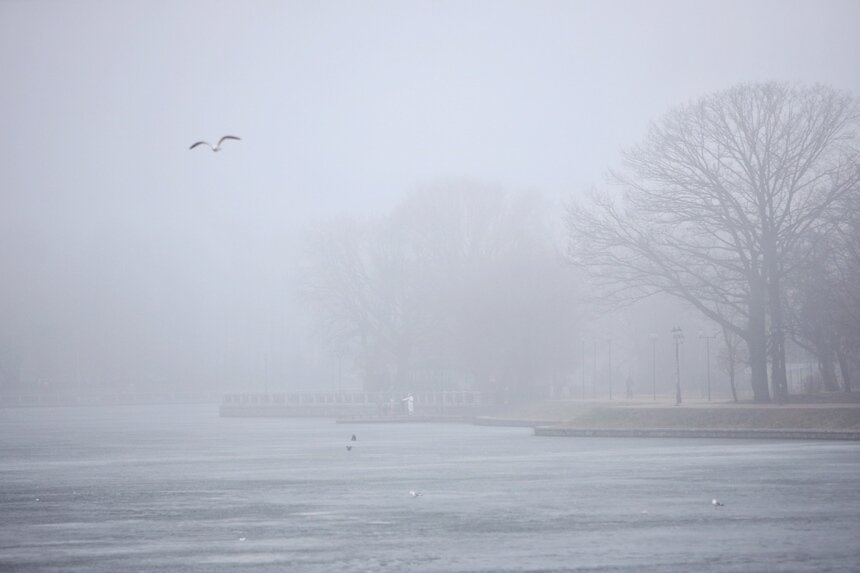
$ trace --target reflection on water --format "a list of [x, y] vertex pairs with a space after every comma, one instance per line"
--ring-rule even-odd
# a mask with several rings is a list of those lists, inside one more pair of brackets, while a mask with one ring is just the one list
[[[860, 519], [860, 445], [843, 443], [535, 438], [528, 429], [421, 424], [337, 425], [330, 420], [220, 419], [214, 406], [152, 406], [120, 408], [0, 409], [0, 569], [30, 571], [419, 571], [629, 570], [648, 571], [852, 570], [860, 561], [855, 535]], [[344, 447], [354, 432], [360, 438], [351, 452]], [[715, 496], [727, 505], [718, 509], [710, 504]]]

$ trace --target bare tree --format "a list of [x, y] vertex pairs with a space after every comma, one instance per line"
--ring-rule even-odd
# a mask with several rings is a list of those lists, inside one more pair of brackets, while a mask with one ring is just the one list
[[835, 367], [836, 350], [840, 343], [840, 334], [837, 326], [839, 305], [837, 290], [839, 285], [835, 272], [832, 253], [834, 245], [825, 238], [819, 238], [815, 249], [818, 256], [809, 258], [804, 265], [796, 267], [786, 282], [786, 316], [789, 332], [795, 342], [817, 358], [824, 388], [827, 392], [839, 389]]
[[727, 328], [722, 328], [724, 346], [720, 350], [717, 357], [717, 361], [721, 369], [728, 374], [733, 401], [737, 403], [738, 399], [736, 384], [736, 378], [738, 372], [744, 364], [748, 363], [748, 357], [745, 353], [741, 343], [741, 339], [731, 330]]
[[768, 401], [767, 359], [770, 348], [774, 393], [779, 399], [787, 390], [784, 341], [783, 278], [803, 256], [804, 239], [810, 232], [829, 232], [828, 211], [858, 182], [857, 153], [853, 129], [860, 115], [855, 98], [825, 87], [795, 88], [779, 83], [743, 84], [673, 110], [652, 127], [645, 142], [625, 152], [625, 171], [611, 173], [611, 179], [625, 190], [622, 204], [605, 194], [588, 207], [569, 207], [570, 256], [574, 262], [591, 268], [603, 284], [612, 286], [617, 297], [645, 296], [661, 290], [684, 299], [717, 323], [741, 337], [748, 345], [755, 401]]
[[850, 391], [852, 387], [852, 375], [860, 371], [860, 291], [857, 287], [860, 282], [860, 184], [844, 198], [840, 205], [843, 216], [835, 238], [833, 283], [830, 292], [836, 311], [831, 315], [835, 317], [835, 327], [839, 335], [839, 342], [836, 348], [836, 354], [842, 376], [844, 390]]
[[369, 382], [377, 378], [380, 368], [376, 366], [378, 353], [375, 349], [379, 338], [380, 317], [373, 314], [379, 307], [374, 303], [366, 243], [367, 228], [353, 220], [339, 219], [318, 227], [309, 235], [300, 288], [305, 298], [315, 308], [316, 324], [330, 351], [342, 355], [351, 347], [355, 348], [354, 353], [361, 357], [357, 362], [365, 380]]
[[406, 197], [389, 215], [363, 228], [342, 222], [314, 233], [308, 264], [306, 294], [318, 312], [320, 328], [329, 341], [350, 347], [367, 385], [389, 390], [411, 384], [410, 373], [425, 371], [455, 372], [483, 390], [518, 395], [541, 392], [541, 385], [576, 361], [569, 348], [576, 335], [579, 306], [576, 296], [576, 274], [557, 256], [541, 203], [533, 194], [509, 192], [498, 187], [463, 181], [436, 183]]
[[834, 233], [810, 235], [808, 251], [814, 254], [792, 269], [787, 281], [787, 308], [790, 320], [790, 332], [795, 342], [816, 356], [825, 389], [833, 391], [839, 388], [836, 370], [838, 364], [844, 390], [849, 391], [851, 387], [852, 370], [860, 361], [860, 295], [857, 285], [860, 280], [860, 185], [840, 199], [838, 211], [831, 213]]

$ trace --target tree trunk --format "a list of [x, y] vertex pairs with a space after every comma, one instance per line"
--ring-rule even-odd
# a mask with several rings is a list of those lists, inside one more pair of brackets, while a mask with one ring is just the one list
[[764, 253], [767, 259], [767, 301], [770, 323], [771, 384], [774, 401], [783, 403], [788, 393], [785, 347], [785, 338], [779, 266], [775, 247], [770, 240], [766, 240]]
[[750, 298], [749, 309], [750, 318], [745, 340], [748, 347], [751, 372], [751, 384], [755, 402], [760, 403], [770, 402], [770, 395], [768, 385], [767, 358], [767, 346], [764, 290], [761, 286], [753, 284]]
[[734, 403], [738, 403], [738, 399], [737, 394], [735, 382], [735, 373], [733, 369], [730, 375], [730, 387], [732, 395], [733, 401]]
[[839, 390], [832, 354], [830, 351], [819, 355], [819, 368], [825, 390], [829, 392], [833, 392]]
[[726, 354], [730, 386], [733, 402], [738, 404], [737, 392], [735, 382], [736, 374], [738, 363], [738, 337], [730, 331], [724, 324], [722, 328], [723, 337], [726, 347]]
[[787, 377], [785, 350], [784, 335], [781, 327], [773, 329], [770, 348], [771, 356], [771, 382], [774, 401], [779, 402], [784, 402], [788, 394]]
[[850, 369], [847, 358], [842, 350], [837, 350], [836, 353], [838, 362], [843, 383], [843, 390], [846, 392], [851, 392], [851, 388]]

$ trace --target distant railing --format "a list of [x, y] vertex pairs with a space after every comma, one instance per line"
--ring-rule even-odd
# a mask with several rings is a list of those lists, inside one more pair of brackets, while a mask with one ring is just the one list
[[254, 393], [232, 393], [224, 395], [223, 404], [230, 405], [371, 405], [395, 404], [399, 406], [411, 394], [415, 408], [423, 406], [474, 407], [483, 406], [481, 392], [467, 391], [442, 391], [440, 392], [421, 392], [409, 394], [376, 393], [362, 392], [301, 392], [268, 394]]
[[481, 394], [477, 392], [463, 391], [421, 392], [411, 394], [411, 410], [409, 406], [408, 394], [379, 393], [348, 391], [337, 392], [301, 392], [268, 394], [250, 393], [232, 393], [225, 395], [220, 408], [221, 415], [230, 417], [261, 416], [294, 417], [331, 417], [402, 418], [411, 416], [428, 417], [456, 417], [479, 415], [483, 405]]

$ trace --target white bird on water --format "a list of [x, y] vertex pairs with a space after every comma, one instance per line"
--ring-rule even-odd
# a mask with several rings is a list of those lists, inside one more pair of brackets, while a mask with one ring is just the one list
[[214, 152], [220, 151], [222, 143], [226, 140], [233, 140], [242, 141], [239, 137], [231, 135], [224, 135], [218, 142], [214, 147], [209, 143], [205, 141], [198, 141], [191, 145], [189, 149], [192, 150], [197, 147], [201, 145], [205, 145], [209, 147]]
[[410, 496], [414, 498], [418, 497], [423, 496], [423, 493], [412, 490], [409, 491]]
[[716, 499], [712, 499], [712, 504], [715, 508], [724, 506], [724, 503], [721, 502]]

